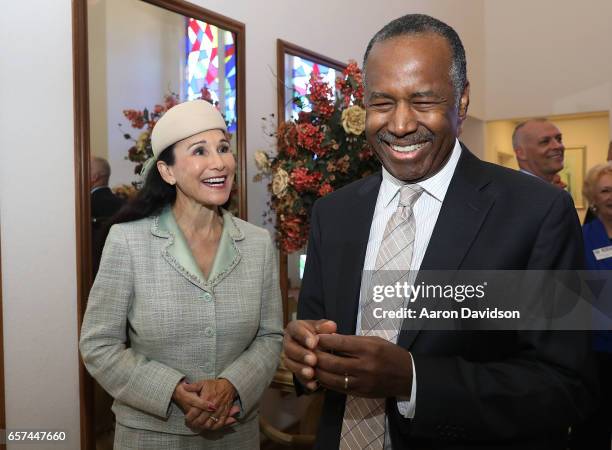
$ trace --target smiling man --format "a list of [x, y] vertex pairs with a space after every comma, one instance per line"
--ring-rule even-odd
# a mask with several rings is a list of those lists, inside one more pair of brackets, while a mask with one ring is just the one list
[[582, 259], [580, 227], [569, 194], [530, 177], [479, 160], [457, 139], [470, 102], [464, 50], [456, 31], [433, 17], [415, 14], [398, 18], [379, 31], [370, 42], [364, 55], [364, 75], [367, 137], [383, 165], [381, 173], [362, 179], [319, 200], [313, 208], [306, 266], [298, 306], [298, 320], [289, 323], [284, 337], [285, 364], [295, 375], [298, 390], [327, 389], [316, 448], [325, 449], [565, 449], [568, 427], [585, 416], [592, 398], [592, 371], [587, 339], [584, 335], [541, 331], [430, 331], [411, 327], [411, 318], [373, 323], [373, 300], [361, 289], [363, 273], [390, 273], [408, 277], [409, 271], [559, 269], [580, 268]]
[[550, 183], [559, 184], [556, 176], [563, 168], [565, 147], [562, 141], [562, 135], [559, 129], [552, 123], [545, 119], [534, 119], [520, 123], [517, 125], [513, 133], [512, 140], [513, 146], [519, 166], [522, 171], [540, 178]]

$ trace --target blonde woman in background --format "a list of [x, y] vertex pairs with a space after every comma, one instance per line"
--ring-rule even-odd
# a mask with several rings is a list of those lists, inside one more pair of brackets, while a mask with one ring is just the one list
[[[589, 209], [593, 212], [594, 218], [583, 225], [583, 232], [586, 266], [587, 270], [612, 270], [612, 161], [597, 165], [590, 169], [587, 174], [583, 188], [583, 192], [589, 204]], [[572, 433], [572, 449], [609, 450], [612, 436], [612, 332], [602, 330], [593, 332], [593, 348], [597, 359], [601, 390], [597, 410], [586, 422], [573, 428]], [[610, 277], [604, 275], [604, 280]], [[603, 299], [608, 302], [612, 299]]]

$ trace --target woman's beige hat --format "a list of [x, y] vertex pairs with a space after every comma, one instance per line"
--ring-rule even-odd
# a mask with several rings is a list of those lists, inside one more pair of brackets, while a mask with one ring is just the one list
[[227, 131], [224, 119], [220, 112], [210, 103], [204, 100], [193, 100], [176, 105], [167, 111], [154, 126], [151, 136], [152, 151], [156, 160], [162, 151], [179, 141], [208, 130], [219, 129]]

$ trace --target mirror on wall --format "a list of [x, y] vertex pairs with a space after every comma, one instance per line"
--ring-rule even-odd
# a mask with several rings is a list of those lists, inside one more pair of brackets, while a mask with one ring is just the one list
[[240, 188], [245, 188], [241, 175], [243, 170], [244, 149], [239, 140], [243, 135], [244, 114], [239, 113], [239, 78], [245, 78], [238, 70], [237, 33], [229, 27], [202, 16], [186, 15], [140, 0], [98, 0], [88, 4], [89, 100], [90, 146], [91, 156], [107, 159], [111, 169], [109, 187], [123, 195], [129, 195], [130, 190], [142, 181], [139, 173], [145, 159], [151, 156], [150, 131], [158, 119], [174, 104], [203, 97], [215, 104], [224, 116], [231, 136], [231, 144], [239, 162], [236, 189], [232, 197], [234, 213], [245, 217], [246, 199], [240, 196]]
[[[312, 73], [319, 74], [334, 90], [336, 78], [341, 76], [346, 64], [283, 40], [277, 38], [277, 124], [286, 121], [297, 118], [299, 111], [310, 111], [310, 106], [306, 97], [308, 83]], [[281, 253], [279, 257], [281, 289], [283, 300], [284, 325], [296, 317], [297, 298], [306, 256], [306, 248], [291, 254]]]
[[[95, 195], [97, 177], [102, 173], [107, 179], [105, 184], [120, 201], [114, 205], [119, 205], [133, 195], [142, 183], [140, 172], [144, 161], [151, 155], [150, 132], [157, 120], [174, 104], [202, 97], [216, 105], [225, 118], [231, 138], [231, 146], [237, 161], [237, 176], [228, 207], [240, 218], [247, 218], [246, 197], [245, 36], [244, 24], [181, 0], [73, 0], [73, 25], [76, 194], [77, 227], [79, 326], [82, 319], [101, 246], [95, 245], [97, 228], [115, 211], [108, 205], [101, 208]], [[112, 448], [114, 419], [110, 407], [113, 401], [90, 377], [81, 362], [80, 369], [81, 420], [81, 448]]]

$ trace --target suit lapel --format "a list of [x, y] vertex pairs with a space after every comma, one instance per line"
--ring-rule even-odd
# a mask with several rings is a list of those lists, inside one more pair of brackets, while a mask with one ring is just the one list
[[[470, 153], [468, 149], [462, 145], [462, 153], [446, 194], [420, 269], [424, 271], [443, 270], [456, 270], [461, 268], [462, 262], [477, 236], [487, 214], [494, 202], [494, 196], [485, 189], [491, 181], [484, 167], [483, 163]], [[398, 339], [398, 344], [405, 348], [409, 348], [416, 338], [422, 324], [418, 322], [409, 324], [401, 333]], [[418, 275], [416, 283], [423, 281], [423, 275]]]
[[344, 225], [341, 229], [347, 230], [347, 237], [343, 242], [341, 250], [342, 258], [339, 265], [339, 273], [338, 280], [342, 280], [343, 286], [339, 286], [337, 291], [340, 295], [336, 303], [338, 332], [342, 334], [355, 334], [360, 290], [363, 268], [372, 221], [379, 190], [382, 180], [382, 176], [379, 172], [378, 176], [372, 176], [366, 181], [348, 206], [342, 218]]

